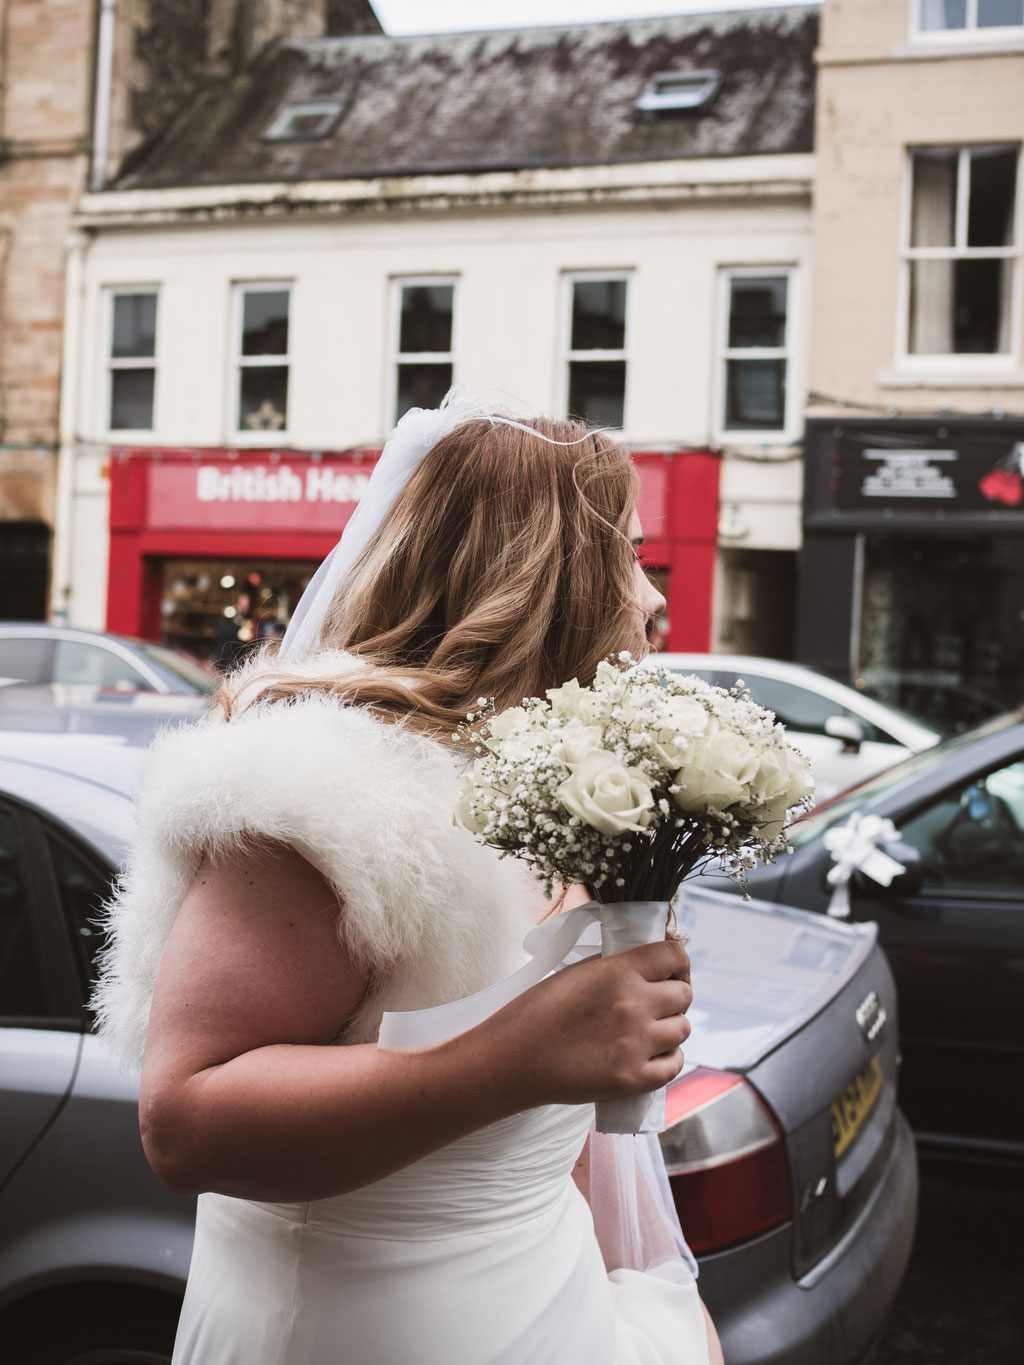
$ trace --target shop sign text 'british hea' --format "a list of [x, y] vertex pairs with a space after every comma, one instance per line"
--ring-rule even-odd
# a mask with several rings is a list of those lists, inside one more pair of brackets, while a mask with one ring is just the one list
[[333, 530], [343, 523], [366, 492], [372, 467], [371, 461], [357, 461], [350, 456], [325, 456], [318, 460], [293, 458], [276, 464], [242, 458], [232, 461], [157, 461], [149, 468], [147, 522], [152, 527], [176, 526], [282, 530]]

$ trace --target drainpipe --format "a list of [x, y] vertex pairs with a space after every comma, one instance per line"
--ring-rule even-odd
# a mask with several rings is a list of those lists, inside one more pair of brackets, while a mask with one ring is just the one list
[[94, 107], [92, 160], [88, 184], [91, 191], [101, 191], [105, 180], [109, 141], [116, 10], [116, 0], [100, 0], [100, 9], [97, 40], [95, 102]]
[[51, 619], [58, 624], [67, 624], [72, 607], [74, 494], [75, 472], [78, 444], [76, 437], [79, 421], [81, 368], [83, 361], [81, 346], [85, 287], [85, 257], [91, 237], [84, 232], [72, 231], [65, 240], [66, 264], [62, 372], [54, 526], [54, 538], [51, 583]]

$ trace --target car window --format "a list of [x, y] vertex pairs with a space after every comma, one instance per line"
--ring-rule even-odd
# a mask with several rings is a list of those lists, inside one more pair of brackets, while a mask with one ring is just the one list
[[153, 662], [198, 694], [204, 694], [211, 691], [219, 684], [220, 676], [184, 652], [177, 650], [147, 643], [138, 643], [137, 647]]
[[753, 700], [759, 705], [773, 712], [778, 720], [791, 730], [811, 734], [825, 734], [825, 722], [832, 717], [839, 716], [854, 719], [860, 727], [865, 740], [892, 743], [891, 737], [860, 715], [839, 703], [799, 684], [751, 672], [718, 671], [714, 679], [717, 685], [730, 688], [740, 675], [747, 686]]
[[18, 637], [0, 636], [0, 677], [37, 684], [50, 682], [50, 664], [53, 643], [51, 639], [39, 637]]
[[1006, 889], [1018, 894], [1024, 878], [1024, 759], [1019, 759], [988, 773], [976, 776], [961, 786], [949, 789], [920, 812], [900, 824], [901, 839], [920, 851], [925, 889], [959, 891]]
[[24, 841], [20, 838], [16, 815], [10, 808], [0, 805], [0, 1016], [43, 1016], [48, 1012], [32, 921], [32, 903], [22, 852]]
[[96, 975], [96, 958], [103, 944], [103, 937], [98, 921], [103, 904], [112, 893], [110, 879], [96, 863], [60, 836], [48, 833], [51, 858], [65, 920], [74, 943], [74, 951], [83, 982], [90, 986]]
[[140, 691], [154, 691], [154, 687], [142, 674], [127, 661], [112, 651], [102, 647], [79, 641], [58, 640], [54, 648], [53, 682], [64, 684], [86, 684], [97, 687], [122, 688]]

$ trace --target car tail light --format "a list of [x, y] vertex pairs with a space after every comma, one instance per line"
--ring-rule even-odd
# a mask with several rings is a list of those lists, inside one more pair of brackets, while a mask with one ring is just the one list
[[783, 1135], [774, 1117], [752, 1086], [739, 1075], [698, 1067], [672, 1084], [667, 1093], [667, 1128], [661, 1137], [662, 1149], [683, 1231], [692, 1250], [697, 1254], [723, 1249], [770, 1229], [790, 1218], [790, 1189]]

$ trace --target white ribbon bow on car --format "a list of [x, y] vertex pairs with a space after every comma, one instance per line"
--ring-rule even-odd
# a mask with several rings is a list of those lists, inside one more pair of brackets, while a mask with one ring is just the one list
[[895, 877], [906, 870], [904, 865], [884, 851], [882, 846], [896, 842], [901, 837], [890, 819], [878, 816], [854, 813], [845, 824], [826, 831], [822, 839], [836, 864], [827, 874], [827, 881], [834, 888], [827, 914], [839, 918], [847, 918], [850, 914], [849, 881], [854, 871], [859, 870], [881, 886], [889, 886]]

